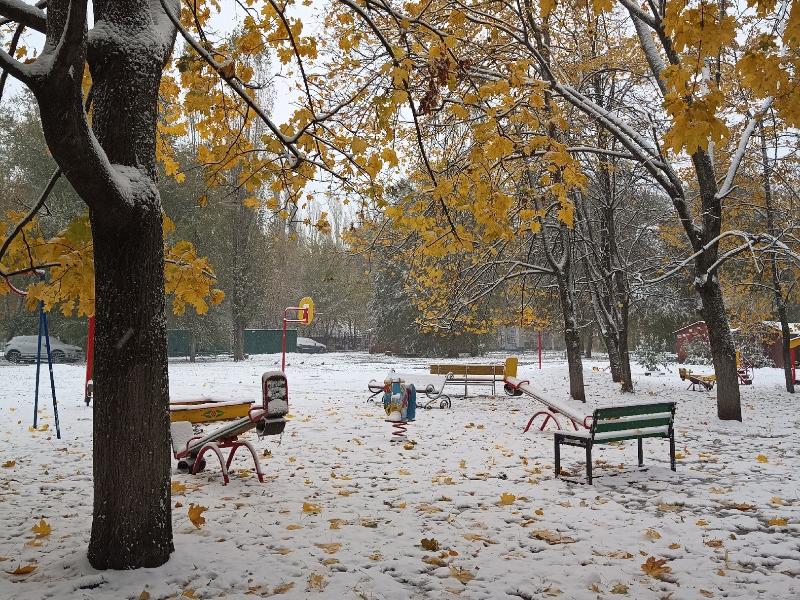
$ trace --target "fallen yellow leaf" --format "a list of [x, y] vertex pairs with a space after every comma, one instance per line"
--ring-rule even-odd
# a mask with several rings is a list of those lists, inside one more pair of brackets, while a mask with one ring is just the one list
[[297, 524], [290, 524], [288, 525], [287, 525], [286, 529], [291, 531], [294, 530], [298, 530], [302, 528], [304, 526]]
[[700, 526], [704, 526], [708, 525], [708, 522], [702, 519], [700, 519], [696, 521], [696, 525]]
[[439, 549], [439, 545], [438, 541], [434, 538], [424, 538], [420, 541], [422, 548], [431, 551], [436, 551]]
[[206, 521], [202, 514], [203, 512], [207, 510], [207, 507], [198, 504], [198, 506], [191, 502], [188, 511], [188, 516], [193, 525], [199, 530]]
[[465, 569], [453, 566], [450, 566], [450, 572], [451, 576], [455, 578], [463, 584], [467, 585], [466, 584], [473, 579], [474, 579], [474, 575], [472, 573]]
[[651, 540], [656, 540], [661, 539], [662, 536], [661, 536], [659, 532], [652, 528], [648, 528], [645, 532], [645, 537]]
[[23, 566], [19, 566], [13, 571], [6, 571], [6, 573], [13, 575], [26, 575], [31, 573], [37, 569], [37, 565], [30, 564]]
[[759, 454], [758, 456], [757, 454], [756, 460], [760, 463], [768, 463], [769, 461], [767, 456], [763, 454]]
[[627, 594], [629, 590], [628, 586], [618, 581], [611, 589], [611, 593], [616, 594]]
[[704, 542], [708, 547], [717, 548], [718, 548], [722, 547], [723, 543], [721, 539], [712, 539], [705, 542]]
[[294, 582], [289, 582], [281, 583], [274, 588], [272, 593], [275, 595], [284, 594], [291, 590], [294, 586]]
[[576, 540], [570, 537], [545, 529], [538, 529], [531, 532], [531, 537], [545, 541], [550, 545], [575, 543]]
[[316, 591], [323, 591], [327, 584], [325, 577], [321, 574], [312, 571], [308, 578], [308, 585], [306, 589]]
[[50, 525], [42, 517], [38, 524], [34, 525], [31, 529], [32, 532], [35, 533], [37, 538], [43, 538], [48, 537], [51, 533], [52, 529]]
[[180, 482], [176, 481], [171, 481], [171, 494], [181, 494], [185, 493], [187, 489], [186, 485]]
[[314, 545], [321, 549], [328, 554], [334, 554], [340, 550], [343, 544], [339, 543], [317, 543]]
[[650, 576], [661, 580], [665, 574], [671, 573], [671, 568], [666, 565], [667, 559], [657, 559], [653, 556], [649, 556], [646, 561], [646, 562], [641, 565], [641, 570]]
[[2, 464], [2, 467], [7, 468], [12, 468], [16, 465], [16, 461], [14, 460], [8, 460]]
[[768, 525], [771, 526], [784, 526], [788, 524], [788, 519], [786, 518], [781, 518], [775, 517], [777, 518], [772, 518], [768, 520]]
[[516, 500], [516, 496], [512, 494], [508, 493], [502, 493], [500, 497], [500, 505], [505, 506], [513, 504]]
[[308, 502], [304, 502], [302, 508], [302, 512], [310, 514], [319, 514], [322, 510], [320, 505]]

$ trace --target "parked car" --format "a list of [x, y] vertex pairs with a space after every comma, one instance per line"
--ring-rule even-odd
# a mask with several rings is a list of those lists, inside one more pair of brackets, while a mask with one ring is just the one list
[[310, 338], [298, 337], [297, 340], [297, 352], [306, 353], [319, 353], [324, 352], [328, 349], [326, 346]]
[[[6, 343], [3, 353], [6, 359], [11, 362], [17, 363], [23, 361], [29, 361], [36, 360], [37, 352], [38, 336], [16, 336]], [[59, 338], [50, 336], [50, 341], [51, 355], [54, 362], [61, 362], [76, 361], [82, 358], [82, 350], [80, 347], [63, 343]], [[42, 338], [42, 355], [46, 360], [46, 351], [45, 340]]]

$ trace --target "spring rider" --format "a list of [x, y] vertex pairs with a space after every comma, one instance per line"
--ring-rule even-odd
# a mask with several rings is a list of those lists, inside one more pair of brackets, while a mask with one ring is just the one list
[[407, 442], [406, 430], [408, 423], [415, 421], [416, 405], [416, 390], [413, 384], [407, 384], [392, 371], [384, 381], [383, 405], [387, 416], [385, 421], [391, 424], [393, 428], [391, 442]]

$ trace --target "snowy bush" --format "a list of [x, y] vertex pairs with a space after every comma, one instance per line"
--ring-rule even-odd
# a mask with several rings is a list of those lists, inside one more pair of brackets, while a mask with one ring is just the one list
[[685, 362], [689, 364], [704, 365], [711, 364], [711, 353], [708, 339], [704, 337], [696, 337], [685, 343], [684, 348], [686, 352], [686, 358]]
[[648, 371], [657, 371], [661, 365], [665, 367], [668, 363], [668, 357], [666, 351], [666, 342], [651, 334], [642, 337], [638, 345], [636, 352], [637, 363], [642, 366]]

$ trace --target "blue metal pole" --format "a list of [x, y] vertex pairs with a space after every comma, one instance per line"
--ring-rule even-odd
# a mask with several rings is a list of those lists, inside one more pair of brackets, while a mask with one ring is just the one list
[[39, 302], [39, 323], [37, 343], [37, 367], [36, 371], [35, 394], [33, 425], [34, 429], [37, 429], [38, 415], [38, 407], [39, 385], [40, 376], [41, 354], [41, 343], [43, 323], [42, 321], [44, 313], [43, 310], [43, 303]]
[[57, 403], [54, 380], [53, 366], [51, 350], [49, 340], [49, 334], [47, 314], [41, 309], [42, 311], [41, 316], [44, 327], [46, 345], [52, 396], [54, 413], [54, 418], [57, 436], [57, 439], [60, 439], [60, 430]]

